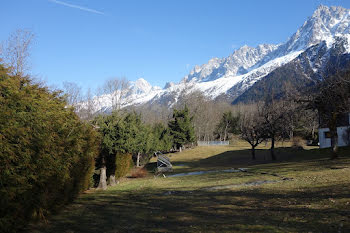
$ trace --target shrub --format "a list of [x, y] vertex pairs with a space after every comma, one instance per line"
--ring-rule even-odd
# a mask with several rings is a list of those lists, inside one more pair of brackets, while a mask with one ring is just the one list
[[133, 167], [134, 166], [132, 158], [132, 155], [128, 153], [117, 153], [116, 158], [116, 166], [115, 175], [116, 179], [118, 179], [123, 177], [127, 175]]
[[147, 176], [148, 175], [148, 171], [144, 168], [136, 168], [132, 170], [130, 177], [133, 178], [142, 178]]
[[54, 208], [74, 199], [80, 192], [88, 188], [94, 167], [94, 157], [97, 152], [97, 135], [90, 125], [81, 122], [72, 109], [66, 107], [66, 103], [60, 93], [49, 91], [46, 87], [33, 83], [29, 78], [9, 75], [8, 71], [0, 65], [0, 192], [0, 232], [16, 232], [30, 220], [34, 218], [42, 218]]
[[298, 136], [296, 136], [292, 138], [292, 147], [294, 148], [303, 149], [304, 147], [305, 145], [306, 147], [306, 143], [304, 139]]

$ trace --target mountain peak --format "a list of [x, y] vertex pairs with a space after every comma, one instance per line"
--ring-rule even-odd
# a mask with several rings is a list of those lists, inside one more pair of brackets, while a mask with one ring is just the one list
[[324, 10], [329, 10], [329, 7], [325, 5], [321, 4], [320, 4], [314, 12], [314, 14], [317, 12], [326, 11]]
[[347, 9], [339, 6], [327, 6], [320, 4], [322, 5], [319, 5], [317, 9], [316, 9], [311, 17], [311, 18], [322, 17], [326, 15], [331, 15], [335, 16], [335, 14], [338, 14], [342, 12], [347, 11]]
[[334, 35], [343, 35], [349, 33], [350, 21], [350, 10], [342, 7], [334, 6], [330, 7], [322, 5], [320, 5], [314, 12], [312, 16], [308, 18], [302, 26], [297, 31], [287, 42], [283, 48], [287, 53], [294, 51], [298, 51], [303, 50], [310, 46], [318, 44], [322, 41], [326, 41], [327, 45], [329, 46], [334, 43]]
[[135, 83], [144, 83], [149, 84], [144, 78], [140, 78], [136, 80]]
[[[179, 95], [182, 90], [190, 92], [193, 90], [200, 90], [207, 96], [212, 99], [224, 97], [233, 100], [239, 97], [245, 98], [249, 95], [258, 98], [256, 94], [263, 89], [258, 81], [263, 79], [270, 80], [271, 86], [282, 86], [283, 80], [287, 79], [300, 81], [302, 86], [304, 81], [311, 82], [321, 76], [328, 64], [333, 59], [343, 59], [344, 55], [350, 59], [350, 10], [342, 7], [331, 7], [320, 5], [298, 30], [285, 42], [277, 45], [269, 44], [261, 44], [255, 47], [245, 45], [233, 51], [229, 56], [222, 58], [213, 57], [207, 63], [199, 66], [197, 65], [178, 83], [168, 82], [163, 89], [156, 87], [152, 87], [145, 79], [141, 78], [131, 83], [131, 89], [128, 101], [124, 106], [146, 103], [155, 103], [166, 104], [168, 106], [177, 101]], [[98, 108], [103, 109], [108, 108], [108, 101], [102, 101]], [[246, 92], [251, 94], [243, 96]]]
[[132, 91], [136, 94], [149, 93], [152, 89], [152, 85], [144, 79], [142, 78], [140, 78], [133, 82], [131, 82], [131, 87]]

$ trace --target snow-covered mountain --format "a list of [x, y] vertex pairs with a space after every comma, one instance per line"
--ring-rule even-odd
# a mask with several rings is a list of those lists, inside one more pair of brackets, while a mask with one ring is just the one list
[[137, 105], [149, 102], [160, 92], [163, 92], [162, 88], [157, 86], [153, 86], [143, 78], [137, 80], [129, 83], [129, 87], [125, 88], [125, 90], [117, 90], [109, 94], [105, 94], [93, 97], [91, 100], [77, 104], [77, 109], [86, 109], [91, 108], [93, 112], [107, 112], [107, 113], [112, 111], [113, 107], [120, 107], [115, 105], [120, 105], [121, 108], [126, 107], [132, 105]]
[[211, 59], [208, 63], [200, 66], [196, 66], [184, 79], [187, 81], [198, 81], [203, 82], [212, 81], [227, 75], [234, 76], [242, 75], [248, 72], [248, 69], [254, 65], [268, 54], [277, 49], [279, 46], [273, 45], [263, 44], [253, 48], [246, 45], [233, 52], [229, 57], [220, 59], [216, 58]]
[[[350, 53], [350, 10], [340, 7], [329, 7], [320, 5], [316, 10], [305, 22], [286, 42], [277, 45], [263, 44], [255, 47], [244, 46], [236, 50], [229, 56], [225, 58], [213, 58], [206, 64], [200, 66], [196, 66], [177, 84], [169, 83], [162, 89], [158, 87], [152, 87], [145, 79], [140, 79], [131, 84], [132, 88], [121, 105], [124, 106], [156, 103], [170, 105], [177, 101], [181, 93], [199, 90], [212, 99], [225, 97], [228, 101], [233, 101], [244, 95], [245, 92], [257, 85], [259, 81], [269, 77], [271, 82], [275, 81], [270, 77], [276, 77], [278, 72], [274, 72], [277, 68], [281, 71], [281, 67], [287, 67], [290, 73], [291, 66], [299, 70], [294, 74], [301, 75], [303, 78], [312, 80], [321, 75], [324, 68], [335, 56], [339, 56]], [[96, 102], [99, 103], [95, 110], [104, 110], [108, 109], [109, 101], [100, 101], [106, 97], [96, 97]]]

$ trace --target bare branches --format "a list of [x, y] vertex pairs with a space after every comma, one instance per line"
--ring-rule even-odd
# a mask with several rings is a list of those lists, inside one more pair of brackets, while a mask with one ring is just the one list
[[107, 80], [104, 84], [102, 88], [102, 93], [109, 96], [110, 102], [111, 102], [112, 110], [120, 110], [121, 106], [126, 101], [125, 98], [128, 93], [130, 89], [130, 85], [129, 81], [125, 78], [114, 78]]
[[63, 85], [64, 92], [66, 95], [66, 100], [68, 104], [68, 105], [72, 105], [72, 106], [82, 101], [81, 91], [81, 87], [75, 83], [71, 82], [64, 82]]
[[276, 160], [276, 155], [275, 157], [274, 151], [275, 141], [281, 138], [289, 138], [289, 132], [293, 131], [292, 125], [293, 127], [293, 119], [295, 106], [293, 101], [280, 100], [278, 101], [266, 102], [260, 105], [258, 109], [260, 115], [263, 119], [263, 123], [266, 135], [271, 141], [271, 146], [270, 151], [272, 160]]
[[13, 75], [17, 75], [22, 76], [29, 70], [29, 62], [28, 60], [30, 56], [30, 51], [34, 37], [34, 34], [28, 30], [18, 29], [8, 37], [10, 38], [2, 44], [1, 55], [3, 61], [8, 67], [12, 71]]
[[259, 144], [265, 140], [267, 136], [265, 132], [264, 124], [264, 120], [259, 114], [257, 105], [251, 105], [251, 108], [248, 108], [243, 112], [241, 114], [240, 124], [241, 138], [246, 141], [251, 145], [252, 149], [252, 159], [254, 160], [256, 159], [255, 154], [255, 149]]
[[224, 112], [220, 121], [216, 128], [218, 133], [220, 136], [220, 140], [221, 140], [225, 141], [229, 139], [229, 135], [232, 134], [237, 134], [239, 131], [239, 127], [240, 115], [233, 115], [231, 111], [228, 111]]
[[309, 108], [317, 109], [320, 115], [320, 123], [321, 127], [328, 127], [330, 132], [332, 152], [331, 159], [337, 158], [338, 144], [338, 137], [337, 132], [338, 122], [344, 114], [349, 112], [350, 108], [350, 70], [342, 73], [338, 73], [325, 79], [319, 86], [319, 91], [315, 93], [313, 97], [309, 103]]

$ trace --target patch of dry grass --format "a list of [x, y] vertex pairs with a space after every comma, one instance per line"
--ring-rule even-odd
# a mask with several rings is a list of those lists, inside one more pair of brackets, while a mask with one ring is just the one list
[[[278, 161], [271, 161], [268, 150], [262, 145], [257, 152], [257, 161], [251, 161], [249, 147], [242, 141], [227, 147], [199, 147], [172, 155], [171, 159], [174, 165], [174, 173], [186, 172], [202, 170], [212, 170], [243, 167], [249, 168], [248, 172], [232, 173], [212, 173], [200, 175], [167, 178], [150, 176], [140, 179], [125, 179], [117, 186], [105, 191], [96, 192], [83, 195], [74, 203], [52, 217], [47, 225], [37, 225], [30, 228], [32, 232], [194, 232], [350, 232], [350, 148], [340, 148], [340, 158], [336, 160], [328, 160], [329, 151], [320, 149], [300, 150], [281, 147], [276, 149]], [[208, 187], [238, 184], [263, 180], [273, 180], [278, 182], [256, 186], [232, 186], [232, 188], [208, 191]]]

